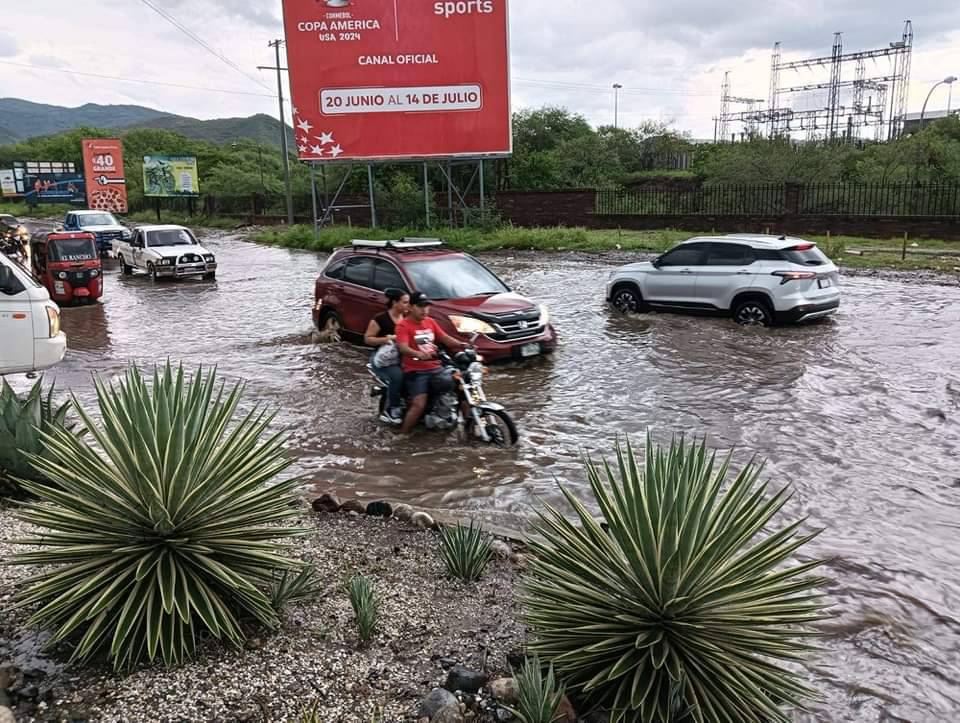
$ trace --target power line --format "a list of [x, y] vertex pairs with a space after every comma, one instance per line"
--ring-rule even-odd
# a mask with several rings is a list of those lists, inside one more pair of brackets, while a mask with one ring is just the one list
[[108, 80], [170, 87], [177, 88], [238, 95], [275, 98], [277, 94], [271, 93], [261, 93], [214, 88], [167, 82], [107, 75], [54, 67], [37, 65], [4, 60], [0, 60], [0, 64], [45, 71], [49, 71]]
[[[611, 86], [606, 86], [582, 83], [573, 83], [565, 81], [557, 81], [541, 79], [516, 78], [512, 81], [525, 84], [561, 87], [606, 93], [611, 93]], [[706, 92], [686, 90], [676, 90], [659, 88], [629, 87], [625, 86], [620, 90], [621, 94], [643, 95], [658, 94], [680, 96], [713, 96], [713, 92]]]
[[259, 79], [247, 73], [238, 65], [210, 45], [166, 11], [159, 7], [149, 0], [140, 0], [146, 5], [181, 31], [217, 58], [250, 80], [269, 90], [270, 88]]

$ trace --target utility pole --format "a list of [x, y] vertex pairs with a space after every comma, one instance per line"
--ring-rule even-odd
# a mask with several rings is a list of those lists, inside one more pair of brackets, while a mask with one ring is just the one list
[[616, 130], [618, 127], [618, 103], [619, 91], [622, 87], [622, 84], [616, 83], [612, 85], [615, 95], [615, 105], [614, 126]]
[[293, 225], [294, 221], [291, 178], [290, 173], [286, 129], [284, 114], [284, 104], [281, 71], [287, 70], [280, 65], [280, 46], [285, 42], [279, 38], [268, 43], [268, 47], [275, 48], [276, 65], [272, 67], [268, 66], [257, 66], [261, 70], [276, 70], [277, 76], [277, 86], [279, 105], [279, 113], [281, 132], [281, 144], [285, 182], [287, 217], [287, 225]]

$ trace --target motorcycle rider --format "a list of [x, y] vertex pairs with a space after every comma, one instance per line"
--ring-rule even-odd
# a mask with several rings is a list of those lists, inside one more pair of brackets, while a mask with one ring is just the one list
[[381, 421], [398, 425], [402, 423], [401, 404], [401, 397], [403, 385], [403, 372], [400, 365], [400, 359], [395, 347], [396, 333], [396, 325], [404, 319], [409, 309], [409, 293], [400, 289], [386, 289], [385, 294], [387, 301], [387, 310], [370, 320], [364, 336], [365, 344], [376, 349], [370, 356], [370, 366], [378, 377], [387, 384], [388, 399], [385, 414], [381, 416]]
[[396, 325], [396, 342], [400, 355], [409, 397], [407, 412], [400, 430], [404, 434], [411, 432], [425, 412], [431, 392], [435, 394], [444, 392], [442, 388], [447, 380], [438, 353], [437, 342], [446, 347], [461, 350], [466, 349], [469, 345], [446, 334], [434, 320], [428, 317], [428, 308], [433, 302], [422, 292], [414, 292], [410, 297], [410, 311], [407, 317]]

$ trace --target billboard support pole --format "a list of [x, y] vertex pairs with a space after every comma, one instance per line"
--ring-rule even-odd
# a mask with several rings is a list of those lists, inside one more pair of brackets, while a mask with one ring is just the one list
[[156, 212], [157, 224], [161, 223], [161, 200], [159, 196], [156, 199]]
[[325, 200], [324, 209], [324, 214], [320, 222], [321, 227], [322, 226], [326, 225], [327, 221], [332, 217], [333, 207], [336, 203], [353, 172], [354, 166], [350, 165], [348, 170], [344, 175], [339, 186], [333, 196], [332, 200], [328, 204]]
[[480, 159], [479, 164], [479, 194], [481, 217], [481, 224], [485, 219], [485, 192], [484, 183], [485, 185], [484, 176], [484, 163], [483, 159]]
[[431, 221], [430, 216], [429, 189], [428, 167], [427, 162], [423, 162], [423, 176], [424, 196], [424, 200], [426, 228], [430, 228]]
[[370, 209], [372, 228], [377, 228], [377, 217], [376, 213], [375, 200], [373, 176], [373, 168], [372, 164], [367, 164], [368, 178], [368, 186]]
[[449, 223], [452, 228], [455, 223], [453, 205], [453, 194], [452, 171], [452, 165], [448, 160], [445, 175], [446, 175], [448, 195], [448, 201]]
[[312, 210], [312, 214], [314, 233], [316, 239], [319, 235], [317, 212], [317, 193], [315, 171], [315, 164], [312, 162], [309, 163], [310, 172], [311, 192]]

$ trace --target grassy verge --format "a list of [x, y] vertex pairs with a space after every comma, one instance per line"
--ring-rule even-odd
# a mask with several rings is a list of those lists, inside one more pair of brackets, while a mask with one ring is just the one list
[[477, 229], [439, 229], [425, 230], [403, 229], [375, 229], [339, 226], [324, 228], [317, 237], [310, 226], [294, 226], [283, 229], [265, 229], [253, 235], [256, 241], [283, 247], [325, 251], [348, 245], [352, 239], [361, 238], [375, 240], [417, 236], [443, 238], [451, 247], [472, 252], [503, 250], [583, 251], [596, 252], [620, 249], [662, 251], [688, 236], [683, 232], [664, 230], [636, 232], [591, 231], [581, 228], [531, 228], [509, 227], [488, 231]]
[[19, 218], [24, 217], [44, 219], [63, 219], [67, 212], [76, 208], [72, 206], [55, 204], [49, 205], [45, 204], [30, 208], [25, 202], [2, 202], [0, 205], [0, 214], [10, 214]]
[[[414, 236], [441, 237], [452, 247], [471, 252], [503, 250], [530, 250], [599, 252], [617, 250], [649, 251], [658, 253], [691, 236], [692, 232], [670, 229], [642, 231], [610, 230], [589, 230], [582, 228], [529, 228], [507, 227], [491, 231], [476, 229], [436, 229], [428, 231], [409, 229], [376, 229], [340, 226], [324, 228], [317, 237], [310, 226], [299, 225], [281, 229], [263, 229], [254, 235], [255, 241], [287, 248], [297, 248], [318, 251], [329, 251], [349, 244], [352, 239], [363, 238], [375, 240]], [[905, 261], [897, 249], [902, 243], [902, 239], [881, 240], [846, 236], [806, 236], [818, 243], [827, 255], [841, 265], [857, 268], [878, 268], [902, 270], [932, 270], [952, 272], [960, 267], [960, 243], [940, 240], [920, 240], [919, 249], [940, 251], [944, 255], [922, 255], [910, 254], [915, 248], [910, 246]], [[852, 254], [848, 250], [866, 249], [862, 255]]]

